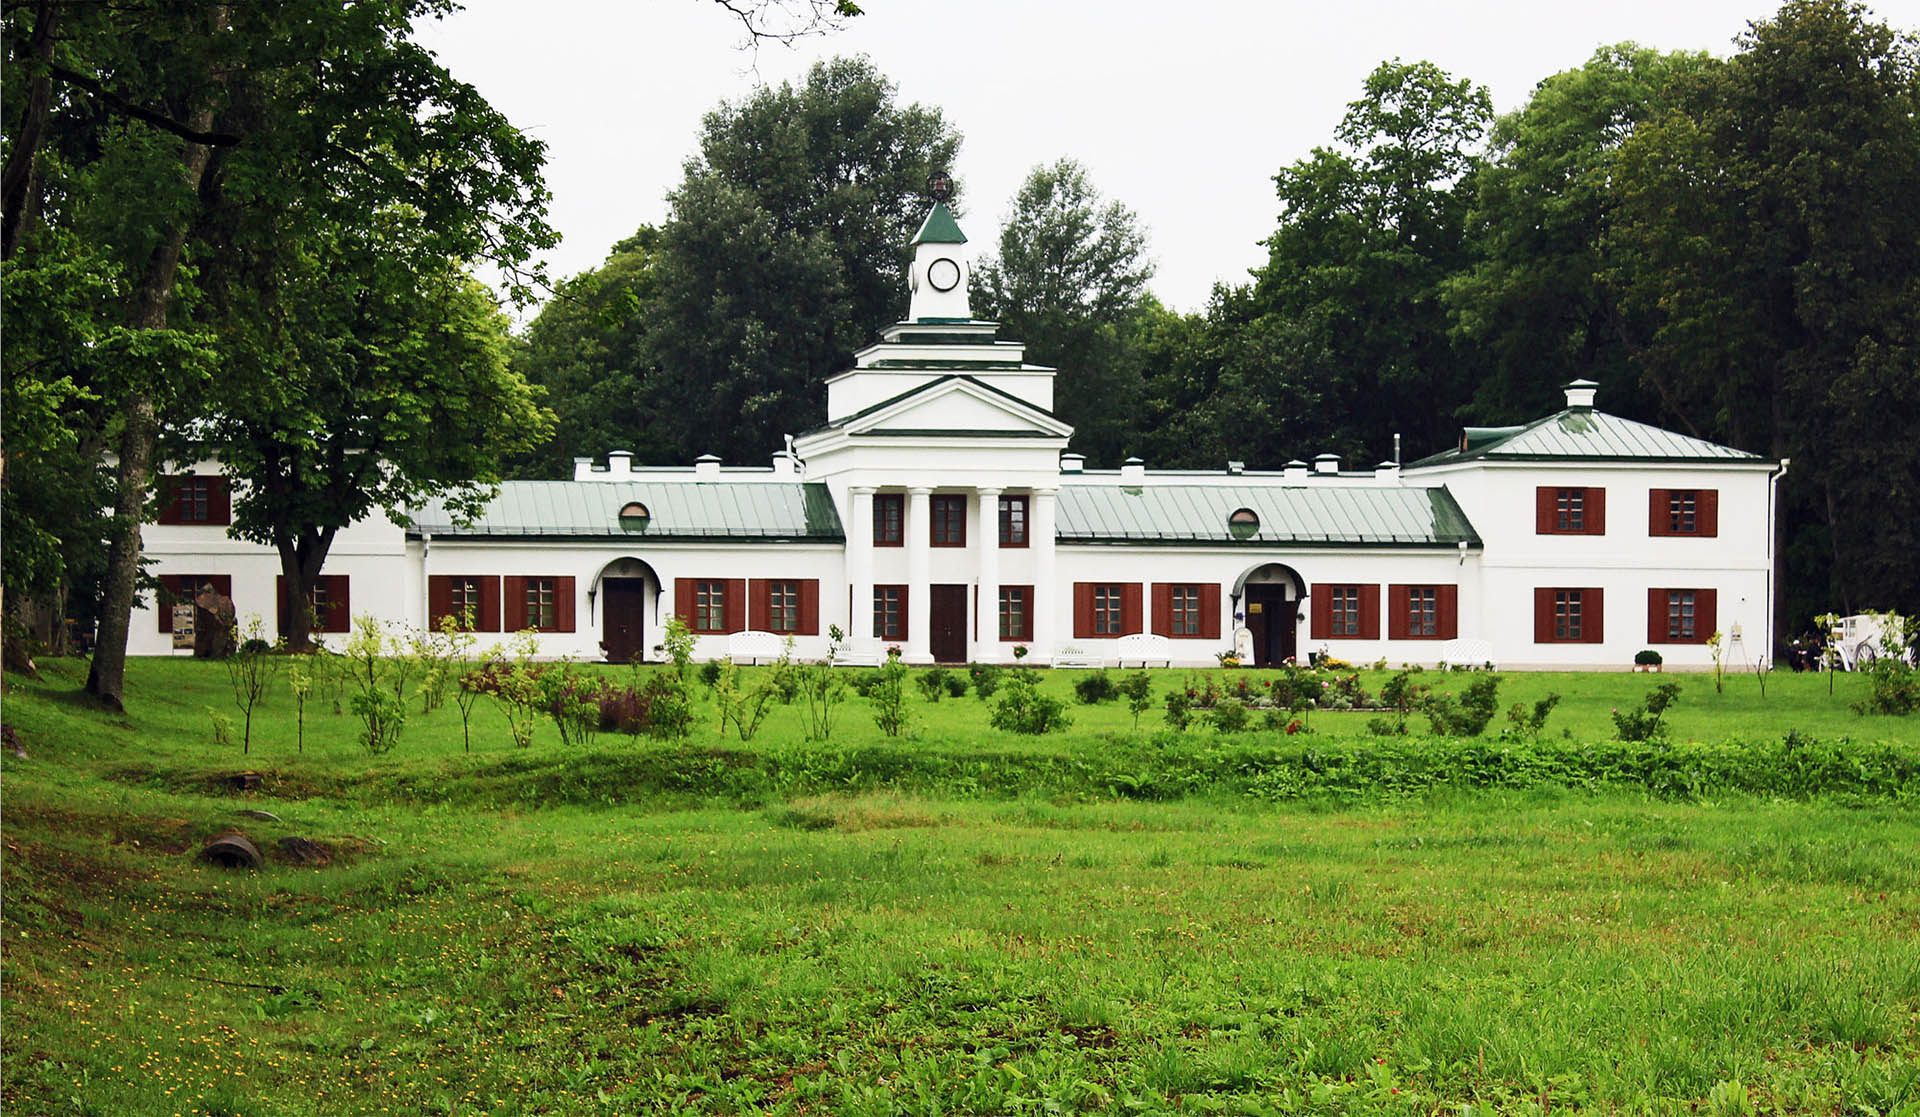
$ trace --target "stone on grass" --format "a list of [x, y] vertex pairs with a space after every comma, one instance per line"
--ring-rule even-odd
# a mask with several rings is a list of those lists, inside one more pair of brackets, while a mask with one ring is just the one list
[[214, 837], [199, 853], [199, 859], [226, 868], [259, 869], [263, 860], [259, 850], [246, 835], [238, 831], [230, 831]]

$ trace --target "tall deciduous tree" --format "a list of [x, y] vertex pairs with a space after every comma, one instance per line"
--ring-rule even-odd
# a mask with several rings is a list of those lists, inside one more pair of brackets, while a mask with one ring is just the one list
[[1444, 280], [1464, 267], [1463, 229], [1478, 145], [1492, 118], [1486, 89], [1449, 76], [1430, 63], [1383, 62], [1366, 80], [1364, 95], [1351, 104], [1336, 132], [1340, 148], [1322, 148], [1275, 176], [1283, 212], [1253, 294], [1290, 367], [1276, 371], [1285, 381], [1303, 384], [1342, 420], [1336, 449], [1349, 453], [1383, 453], [1395, 432], [1405, 432], [1416, 447], [1439, 446], [1451, 436], [1455, 412], [1471, 395], [1476, 362], [1451, 340], [1440, 294]]
[[[1689, 423], [1745, 449], [1795, 459], [1786, 492], [1782, 555], [1797, 559], [1783, 574], [1785, 619], [1868, 606], [1920, 609], [1920, 564], [1914, 563], [1911, 518], [1889, 512], [1920, 500], [1920, 461], [1908, 433], [1920, 422], [1920, 130], [1920, 72], [1915, 43], [1844, 0], [1789, 0], [1773, 19], [1752, 25], [1735, 57], [1686, 83], [1678, 107], [1636, 131], [1619, 158], [1619, 212], [1609, 240], [1624, 314], [1644, 345], [1637, 355], [1645, 376]], [[1811, 531], [1829, 544], [1822, 563], [1807, 542]]]
[[613, 247], [604, 264], [562, 282], [521, 336], [513, 354], [513, 368], [545, 393], [557, 416], [552, 438], [513, 461], [513, 474], [531, 479], [567, 476], [572, 456], [627, 448], [644, 461], [663, 459], [675, 450], [646, 407], [645, 385], [659, 376], [651, 366], [648, 333], [656, 298], [657, 229], [645, 227]]
[[314, 238], [282, 258], [264, 304], [228, 322], [226, 391], [207, 418], [181, 433], [186, 457], [214, 457], [234, 481], [233, 534], [278, 550], [288, 606], [284, 634], [293, 650], [305, 649], [310, 634], [306, 602], [339, 531], [381, 510], [392, 518], [430, 497], [442, 497], [456, 513], [473, 510], [501, 475], [501, 458], [543, 440], [552, 422], [524, 380], [509, 369], [507, 323], [488, 292], [454, 265], [405, 250], [421, 237], [419, 214], [403, 209], [368, 215], [362, 225]]
[[975, 314], [1003, 321], [1008, 336], [1027, 343], [1029, 359], [1061, 368], [1056, 387], [1056, 413], [1076, 427], [1075, 447], [1097, 463], [1117, 466], [1137, 425], [1142, 372], [1136, 353], [1129, 345], [1129, 322], [1139, 308], [1154, 267], [1145, 255], [1146, 235], [1135, 214], [1121, 203], [1103, 198], [1080, 163], [1064, 159], [1034, 168], [1023, 183], [1002, 226], [996, 253], [981, 262], [975, 276]]
[[863, 58], [817, 63], [802, 85], [763, 89], [741, 103], [724, 105], [706, 118], [699, 157], [690, 163], [661, 232], [650, 343], [649, 378], [643, 389], [648, 412], [673, 454], [682, 457], [739, 447], [758, 453], [823, 418], [821, 380], [848, 367], [852, 353], [902, 313], [904, 248], [925, 211], [925, 184], [932, 171], [950, 168], [960, 140], [935, 109], [897, 103], [894, 87]]
[[1656, 400], [1640, 387], [1627, 338], [1622, 336], [1614, 295], [1604, 282], [1603, 245], [1616, 204], [1614, 185], [1618, 151], [1640, 123], [1665, 111], [1678, 76], [1720, 65], [1699, 54], [1664, 54], [1628, 43], [1599, 50], [1584, 66], [1554, 75], [1539, 83], [1525, 107], [1496, 121], [1486, 162], [1477, 174], [1465, 234], [1470, 263], [1442, 284], [1455, 335], [1484, 356], [1472, 409], [1478, 422], [1520, 422], [1558, 409], [1563, 384], [1575, 378], [1602, 383], [1609, 411], [1647, 420], [1662, 419]]
[[[181, 299], [181, 262], [191, 261], [203, 287], [229, 262], [214, 259], [229, 241], [313, 243], [314, 230], [345, 226], [394, 206], [410, 207], [421, 219], [417, 261], [488, 257], [512, 269], [549, 240], [538, 177], [541, 151], [409, 39], [413, 20], [446, 12], [447, 0], [374, 0], [349, 6], [322, 0], [227, 6], [140, 0], [112, 7], [54, 0], [6, 9], [9, 40], [38, 43], [37, 18], [57, 19], [56, 49], [14, 53], [23, 78], [46, 79], [47, 97], [23, 97], [18, 131], [9, 105], [9, 136], [36, 137], [23, 171], [10, 158], [5, 177], [7, 221], [38, 222], [76, 237], [113, 263], [119, 299], [99, 311], [128, 334], [116, 382], [118, 445], [114, 532], [89, 690], [110, 706], [120, 707], [128, 620], [137, 589], [141, 519], [150, 496], [152, 444], [162, 422], [192, 418], [163, 395], [184, 370], [163, 357], [184, 344], [183, 325], [213, 332], [232, 307]], [[9, 228], [10, 266], [33, 265], [23, 254], [39, 240]], [[275, 270], [221, 281], [237, 290]], [[78, 192], [47, 189], [60, 169]]]

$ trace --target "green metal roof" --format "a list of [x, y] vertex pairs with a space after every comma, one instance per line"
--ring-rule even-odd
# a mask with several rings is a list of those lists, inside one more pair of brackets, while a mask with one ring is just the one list
[[[1171, 485], [1150, 483], [1138, 486], [1064, 485], [1058, 495], [1056, 536], [1059, 542], [1144, 542], [1261, 545], [1286, 544], [1445, 546], [1480, 543], [1477, 533], [1445, 487], [1261, 486]], [[1229, 517], [1240, 508], [1251, 509], [1259, 518], [1258, 530], [1229, 529]]]
[[1411, 463], [1409, 469], [1478, 460], [1623, 460], [1669, 462], [1692, 461], [1765, 462], [1758, 455], [1586, 408], [1570, 408], [1523, 426], [1510, 428], [1467, 428], [1463, 447], [1441, 452]]
[[[827, 486], [817, 483], [783, 482], [687, 481], [508, 481], [473, 523], [456, 526], [440, 502], [432, 502], [413, 514], [413, 532], [456, 537], [641, 538], [658, 541], [737, 539], [782, 539], [827, 542], [841, 542], [845, 536]], [[618, 512], [630, 502], [642, 503], [651, 515], [644, 521], [622, 521]]]
[[953, 215], [944, 202], [936, 202], [917, 233], [909, 243], [913, 245], [924, 243], [941, 243], [962, 244], [968, 242]]

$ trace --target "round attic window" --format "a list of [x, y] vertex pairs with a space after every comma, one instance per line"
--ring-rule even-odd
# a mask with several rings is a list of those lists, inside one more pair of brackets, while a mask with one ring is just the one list
[[618, 516], [622, 528], [626, 530], [644, 530], [650, 519], [650, 512], [646, 505], [637, 501], [625, 504], [620, 510]]
[[1259, 517], [1252, 509], [1243, 507], [1235, 511], [1229, 516], [1228, 523], [1229, 532], [1233, 537], [1241, 539], [1247, 538], [1257, 533], [1260, 525]]

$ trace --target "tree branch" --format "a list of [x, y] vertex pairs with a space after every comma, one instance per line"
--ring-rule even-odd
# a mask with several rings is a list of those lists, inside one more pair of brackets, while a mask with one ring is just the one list
[[47, 68], [51, 76], [94, 94], [110, 107], [125, 115], [151, 125], [191, 143], [220, 147], [237, 146], [245, 138], [237, 134], [199, 130], [159, 112], [139, 106], [112, 92], [96, 79], [56, 64], [52, 64]]

